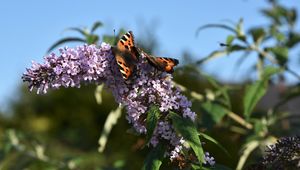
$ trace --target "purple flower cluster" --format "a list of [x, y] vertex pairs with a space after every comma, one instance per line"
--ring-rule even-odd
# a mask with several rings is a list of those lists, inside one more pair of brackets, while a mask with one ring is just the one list
[[[133, 74], [126, 82], [122, 77], [117, 64], [111, 50], [111, 46], [103, 42], [100, 47], [93, 45], [89, 45], [80, 46], [75, 49], [69, 48], [60, 49], [60, 53], [58, 56], [53, 53], [45, 57], [44, 64], [33, 63], [32, 67], [23, 74], [23, 81], [28, 82], [30, 90], [36, 88], [38, 93], [42, 92], [46, 93], [48, 88], [58, 88], [62, 86], [67, 87], [79, 87], [83, 83], [104, 83], [107, 88], [111, 90], [117, 102], [122, 104], [127, 109], [127, 119], [133, 126], [138, 133], [142, 134], [146, 134], [146, 113], [152, 105], [158, 106], [161, 114], [166, 116], [170, 110], [182, 114], [183, 117], [187, 117], [194, 121], [196, 117], [195, 113], [190, 110], [191, 104], [186, 97], [182, 95], [179, 89], [174, 87], [171, 81], [172, 77], [168, 74], [157, 70], [148, 63], [145, 56], [141, 54], [139, 61]], [[158, 124], [149, 143], [154, 147], [162, 140], [169, 142], [169, 149], [166, 154], [172, 160], [178, 156], [184, 146], [184, 139], [176, 133], [169, 120], [161, 119]], [[209, 158], [207, 162], [213, 162]]]
[[37, 63], [33, 62], [31, 68], [26, 70], [27, 72], [23, 74], [22, 78], [24, 82], [28, 82], [29, 84], [30, 91], [36, 88], [38, 93], [46, 93], [49, 88], [58, 88], [62, 86], [67, 87], [80, 87], [82, 82], [98, 82], [104, 79], [108, 74], [107, 69], [110, 68], [109, 62], [107, 58], [112, 56], [110, 50], [110, 46], [102, 43], [101, 48], [97, 48], [93, 45], [87, 46], [89, 45], [80, 46], [75, 49], [69, 48], [59, 49], [61, 55], [57, 56], [56, 54], [52, 53], [44, 58], [44, 63], [42, 64]]

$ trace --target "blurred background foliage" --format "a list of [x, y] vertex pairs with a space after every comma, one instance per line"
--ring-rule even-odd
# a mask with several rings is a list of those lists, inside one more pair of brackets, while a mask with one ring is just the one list
[[[187, 52], [182, 54], [181, 64], [174, 73], [174, 81], [183, 91], [193, 103], [193, 109], [198, 115], [197, 123], [200, 131], [212, 136], [217, 141], [229, 152], [229, 156], [209, 141], [205, 141], [204, 149], [210, 152], [215, 158], [217, 163], [225, 166], [230, 169], [241, 169], [259, 162], [264, 154], [265, 146], [272, 143], [280, 137], [300, 134], [299, 125], [300, 83], [292, 85], [286, 83], [285, 78], [286, 74], [290, 74], [300, 80], [299, 74], [289, 68], [289, 61], [291, 57], [300, 57], [290, 55], [290, 51], [294, 50], [299, 47], [300, 37], [300, 32], [295, 29], [297, 18], [297, 10], [286, 8], [275, 1], [270, 1], [270, 7], [261, 11], [269, 21], [266, 25], [245, 30], [242, 19], [235, 24], [222, 24], [216, 23], [200, 26], [195, 33], [211, 28], [227, 29], [230, 34], [220, 37], [221, 43], [219, 48], [199, 60]], [[127, 122], [124, 110], [108, 135], [106, 147], [102, 153], [98, 152], [99, 145], [98, 140], [109, 113], [118, 107], [111, 93], [94, 85], [84, 85], [78, 89], [73, 88], [53, 90], [44, 95], [39, 95], [29, 92], [26, 85], [21, 84], [18, 91], [20, 97], [10, 102], [10, 113], [0, 113], [0, 169], [9, 169], [13, 170], [26, 169], [140, 169], [148, 150], [142, 147], [144, 143], [144, 137], [130, 134], [130, 126]], [[226, 56], [232, 53], [241, 53], [239, 64], [242, 64], [246, 57], [257, 57], [256, 65], [249, 67], [249, 74], [255, 73], [257, 77], [238, 84], [220, 82], [214, 78], [201, 71], [201, 67], [207, 62], [213, 62], [213, 58]], [[98, 35], [93, 33], [106, 25], [98, 21], [90, 29], [82, 28], [70, 28], [66, 30], [78, 32], [79, 37], [67, 37], [57, 41], [49, 48], [48, 52], [72, 42], [78, 42], [90, 44], [98, 44], [103, 41], [114, 45], [125, 30], [116, 30], [115, 35]], [[136, 37], [138, 46], [151, 53], [159, 48], [157, 40], [146, 29], [145, 38]], [[170, 169], [171, 164], [164, 164], [161, 169]]]

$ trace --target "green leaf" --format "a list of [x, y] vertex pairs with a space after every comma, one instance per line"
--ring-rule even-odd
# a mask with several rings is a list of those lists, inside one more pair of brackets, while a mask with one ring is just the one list
[[68, 37], [70, 38], [65, 38], [60, 40], [55, 43], [49, 48], [47, 52], [49, 53], [51, 51], [57, 47], [60, 46], [65, 43], [72, 42], [85, 42], [83, 43], [87, 42], [83, 39], [74, 37]]
[[291, 32], [293, 33], [289, 33], [287, 43], [286, 41], [286, 46], [290, 48], [291, 48], [298, 44], [299, 42], [300, 44], [300, 34], [299, 33], [295, 33]]
[[269, 31], [270, 35], [274, 37], [277, 41], [282, 42], [280, 43], [286, 42], [286, 38], [287, 38], [285, 34], [279, 31], [278, 27], [273, 25], [274, 26], [270, 26]]
[[206, 25], [199, 27], [196, 32], [196, 36], [198, 36], [199, 32], [205, 29], [210, 28], [221, 28], [232, 32], [236, 34], [236, 30], [233, 28], [227, 25], [223, 24], [206, 24]]
[[264, 81], [268, 81], [269, 78], [273, 75], [282, 71], [282, 69], [281, 68], [271, 67], [266, 67], [263, 73], [262, 78]]
[[289, 25], [294, 26], [297, 20], [297, 10], [294, 8], [288, 11], [288, 17], [287, 18]]
[[116, 37], [107, 35], [103, 35], [102, 39], [103, 41], [104, 42], [105, 42], [111, 45], [111, 46], [115, 46], [117, 41], [116, 42]]
[[252, 36], [253, 40], [256, 44], [260, 44], [261, 42], [265, 37], [266, 33], [264, 29], [262, 28], [254, 28], [249, 31]]
[[200, 139], [198, 136], [198, 133], [195, 125], [190, 119], [186, 118], [184, 118], [180, 116], [174, 112], [171, 111], [170, 114], [169, 114], [176, 132], [182, 135], [182, 136], [187, 142], [191, 147], [200, 163], [201, 165], [204, 161], [204, 154]]
[[208, 101], [204, 103], [203, 102], [202, 106], [205, 111], [209, 114], [216, 123], [220, 123], [220, 122], [222, 119], [228, 112], [224, 107], [218, 104], [213, 103], [209, 101]]
[[89, 44], [96, 44], [96, 43], [99, 39], [100, 38], [96, 35], [88, 35], [86, 38], [86, 42]]
[[146, 170], [159, 170], [160, 166], [161, 166], [164, 155], [166, 150], [166, 146], [162, 143], [160, 143], [154, 148], [153, 148], [147, 156], [144, 162], [143, 168], [141, 169]]
[[272, 67], [268, 67], [264, 70], [263, 74], [262, 79], [257, 81], [251, 85], [246, 88], [246, 93], [243, 100], [244, 110], [244, 116], [246, 116], [246, 118], [249, 118], [250, 114], [253, 110], [258, 102], [264, 95], [266, 92], [268, 84], [267, 84], [269, 79], [272, 75], [281, 71], [281, 69]]
[[237, 38], [240, 40], [245, 42], [246, 40], [246, 39], [243, 28], [243, 18], [241, 18], [236, 26], [236, 30], [235, 31], [237, 35]]
[[229, 46], [227, 48], [228, 53], [229, 52], [233, 52], [237, 51], [246, 50], [247, 48], [247, 47], [236, 44]]
[[199, 132], [199, 135], [208, 140], [216, 145], [221, 149], [225, 152], [223, 153], [226, 153], [229, 157], [230, 155], [226, 149], [217, 141], [208, 135], [207, 135], [203, 133]]
[[226, 39], [226, 44], [230, 46], [233, 41], [235, 38], [235, 36], [233, 35], [228, 35]]
[[267, 88], [265, 81], [258, 81], [253, 84], [247, 87], [246, 90], [246, 94], [245, 94], [243, 102], [244, 106], [244, 116], [246, 116], [248, 118], [259, 100], [263, 97], [266, 92]]
[[280, 46], [275, 46], [277, 47], [266, 48], [267, 51], [271, 51], [275, 56], [277, 60], [281, 66], [285, 66], [288, 60], [288, 47]]
[[203, 167], [202, 165], [196, 164], [191, 164], [191, 166], [192, 170], [212, 170], [215, 168], [209, 167]]
[[255, 119], [251, 120], [254, 122], [254, 131], [257, 136], [263, 136], [267, 133], [268, 129], [268, 125], [266, 120], [264, 119], [266, 118], [262, 118], [260, 119]]
[[152, 136], [158, 121], [160, 114], [159, 108], [156, 106], [152, 106], [148, 112], [147, 113], [147, 118], [146, 122], [147, 128], [146, 143], [148, 143], [150, 140]]
[[92, 33], [98, 28], [104, 25], [103, 24], [103, 23], [99, 21], [95, 22], [91, 29], [91, 33]]
[[70, 28], [65, 29], [68, 30], [75, 31], [79, 33], [85, 37], [89, 35], [89, 32], [88, 34], [87, 30], [82, 29], [74, 27]]
[[274, 24], [280, 25], [281, 23], [280, 17], [280, 13], [278, 12], [276, 8], [272, 8], [274, 9], [265, 9], [261, 11], [264, 15], [268, 17], [276, 23]]
[[214, 51], [206, 57], [197, 61], [196, 64], [199, 65], [200, 65], [208, 61], [209, 60], [222, 56], [226, 55], [227, 53], [227, 52], [223, 50], [224, 51]]
[[125, 166], [126, 162], [126, 161], [121, 159], [119, 160], [118, 160], [113, 163], [113, 167], [117, 169], [120, 169]]

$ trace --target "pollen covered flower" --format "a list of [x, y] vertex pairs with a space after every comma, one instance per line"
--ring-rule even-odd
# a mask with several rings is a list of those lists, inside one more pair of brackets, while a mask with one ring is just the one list
[[[26, 70], [22, 77], [23, 81], [29, 83], [30, 90], [37, 89], [37, 93], [46, 93], [48, 89], [56, 89], [62, 87], [79, 87], [83, 84], [89, 83], [104, 84], [106, 88], [111, 90], [115, 98], [116, 102], [120, 103], [126, 108], [127, 114], [127, 119], [137, 132], [145, 135], [147, 131], [146, 126], [147, 111], [154, 105], [158, 107], [163, 118], [159, 120], [150, 140], [150, 145], [156, 147], [158, 143], [163, 141], [168, 143], [168, 149], [165, 155], [172, 160], [180, 155], [181, 150], [186, 147], [184, 145], [185, 140], [175, 132], [170, 120], [164, 119], [170, 111], [176, 112], [182, 117], [191, 119], [193, 122], [196, 118], [196, 113], [190, 110], [191, 104], [186, 97], [182, 95], [180, 90], [173, 85], [171, 81], [172, 77], [171, 75], [158, 70], [149, 64], [144, 54], [140, 54], [138, 63], [136, 63], [136, 68], [129, 80], [124, 80], [121, 74], [117, 63], [111, 49], [111, 46], [103, 42], [98, 48], [96, 45], [85, 45], [74, 48], [65, 48], [59, 50], [59, 56], [53, 53], [45, 57], [43, 64], [33, 63], [31, 68]], [[206, 160], [210, 165], [215, 161], [206, 154]]]

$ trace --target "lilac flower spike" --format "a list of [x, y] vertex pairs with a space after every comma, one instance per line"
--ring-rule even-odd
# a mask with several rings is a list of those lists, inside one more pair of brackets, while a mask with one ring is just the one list
[[[45, 57], [43, 64], [33, 63], [31, 68], [26, 70], [22, 77], [23, 81], [29, 83], [30, 90], [36, 88], [38, 93], [46, 93], [48, 89], [54, 89], [62, 87], [79, 87], [83, 83], [94, 83], [99, 84], [104, 83], [107, 88], [111, 90], [115, 98], [116, 102], [120, 103], [125, 106], [127, 113], [127, 118], [137, 132], [144, 135], [147, 131], [145, 123], [147, 117], [146, 113], [149, 109], [151, 105], [155, 105], [159, 107], [161, 114], [168, 114], [169, 111], [174, 111], [181, 114], [182, 117], [189, 118], [194, 121], [196, 117], [195, 113], [190, 110], [191, 104], [186, 97], [182, 95], [179, 89], [174, 87], [171, 81], [172, 76], [164, 72], [159, 71], [150, 65], [143, 54], [140, 55], [140, 59], [136, 66], [136, 70], [130, 78], [129, 82], [124, 80], [118, 68], [115, 58], [112, 53], [111, 46], [103, 42], [99, 47], [92, 45], [88, 45], [78, 46], [76, 49], [70, 48], [59, 49], [59, 56], [53, 53]], [[184, 139], [176, 133], [169, 120], [159, 120], [158, 124], [150, 141], [150, 143], [154, 148], [161, 140], [168, 141], [169, 145], [167, 155], [172, 160], [180, 155], [180, 152], [184, 146]], [[206, 161], [211, 163], [214, 159]]]

